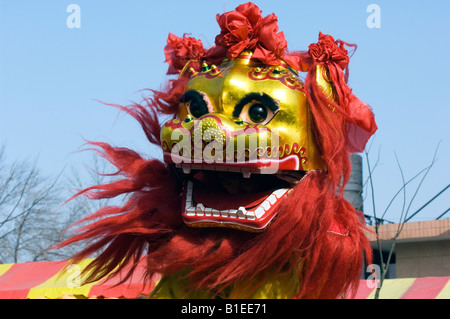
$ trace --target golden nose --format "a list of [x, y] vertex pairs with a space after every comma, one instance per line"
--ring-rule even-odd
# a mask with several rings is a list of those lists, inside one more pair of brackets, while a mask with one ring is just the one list
[[216, 143], [216, 147], [221, 148], [225, 145], [226, 139], [226, 134], [220, 127], [218, 120], [214, 117], [205, 117], [199, 121], [197, 126], [194, 130], [193, 141], [196, 146], [205, 145], [212, 143], [212, 142]]
[[201, 123], [203, 131], [204, 132], [208, 129], [214, 129], [219, 127], [219, 124], [215, 118], [211, 117], [206, 117], [201, 120]]

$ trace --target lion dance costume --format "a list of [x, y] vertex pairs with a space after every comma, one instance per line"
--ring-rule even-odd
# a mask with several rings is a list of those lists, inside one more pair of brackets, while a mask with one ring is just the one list
[[[368, 140], [377, 128], [371, 108], [358, 99], [347, 85], [349, 56], [347, 49], [355, 46], [321, 33], [318, 42], [310, 45], [308, 51], [289, 52], [283, 32], [278, 31], [276, 14], [262, 17], [260, 9], [251, 2], [216, 17], [221, 30], [212, 48], [205, 50], [201, 41], [185, 35], [181, 38], [170, 33], [164, 51], [170, 74], [176, 75], [162, 91], [153, 91], [143, 102], [119, 107], [139, 121], [149, 141], [162, 148], [165, 160], [146, 159], [130, 149], [114, 147], [104, 143], [92, 143], [117, 169], [118, 179], [110, 183], [94, 186], [79, 192], [93, 199], [110, 198], [126, 194], [125, 205], [104, 207], [82, 221], [90, 223], [78, 227], [76, 233], [62, 245], [88, 240], [90, 244], [72, 258], [75, 262], [101, 251], [88, 267], [90, 282], [113, 274], [131, 265], [129, 276], [139, 261], [145, 260], [147, 279], [161, 274], [161, 279], [152, 294], [152, 298], [337, 298], [351, 294], [358, 285], [364, 257], [371, 258], [370, 245], [363, 232], [365, 219], [342, 196], [351, 171], [349, 153], [363, 151]], [[161, 116], [170, 116], [169, 120], [160, 126]], [[300, 79], [299, 72], [306, 72], [305, 80]]]

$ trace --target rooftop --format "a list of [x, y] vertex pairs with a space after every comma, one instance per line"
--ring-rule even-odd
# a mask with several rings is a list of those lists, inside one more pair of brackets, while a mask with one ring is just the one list
[[[450, 239], [450, 219], [444, 219], [442, 220], [423, 221], [415, 222], [409, 222], [405, 223], [401, 232], [397, 239], [399, 241], [406, 242], [432, 240], [441, 240]], [[378, 226], [378, 233], [381, 240], [386, 241], [392, 240], [395, 236], [401, 224], [384, 224]], [[375, 234], [370, 232], [366, 231], [367, 236], [371, 242], [375, 242], [376, 238]], [[367, 227], [372, 231], [375, 232], [375, 226], [372, 225]]]

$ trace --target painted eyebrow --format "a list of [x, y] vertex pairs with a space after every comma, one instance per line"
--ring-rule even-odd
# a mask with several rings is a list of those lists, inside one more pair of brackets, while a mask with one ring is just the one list
[[257, 101], [266, 106], [274, 112], [275, 112], [280, 108], [277, 104], [274, 99], [267, 94], [266, 93], [262, 93], [252, 92], [243, 97], [235, 106], [234, 108], [233, 115], [235, 117], [239, 117], [243, 107], [249, 103], [253, 101]]

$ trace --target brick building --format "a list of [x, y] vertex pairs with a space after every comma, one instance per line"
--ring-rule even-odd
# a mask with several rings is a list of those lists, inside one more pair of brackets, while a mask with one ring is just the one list
[[[392, 266], [388, 274], [387, 278], [408, 278], [446, 276], [450, 276], [450, 219], [439, 220], [412, 222], [405, 223], [398, 237], [395, 242], [394, 254], [391, 260]], [[382, 251], [385, 261], [393, 243], [393, 239], [397, 232], [400, 224], [385, 224], [379, 226], [379, 236], [382, 242]], [[374, 251], [374, 264], [379, 260], [379, 252], [376, 237], [370, 233], [366, 233]], [[375, 226], [369, 226], [370, 229], [375, 230]]]

